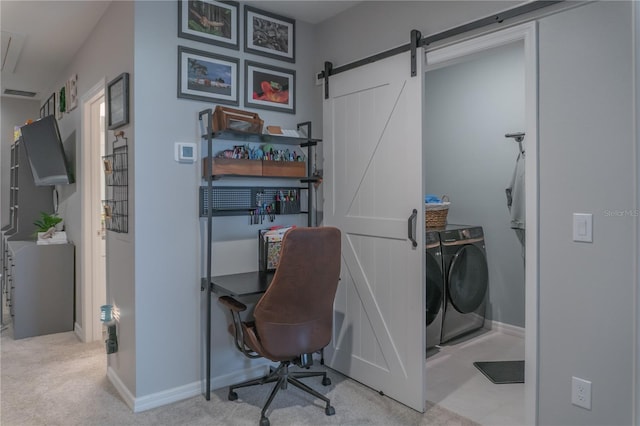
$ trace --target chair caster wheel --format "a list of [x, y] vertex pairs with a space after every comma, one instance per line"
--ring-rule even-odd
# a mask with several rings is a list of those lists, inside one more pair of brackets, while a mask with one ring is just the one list
[[322, 381], [322, 385], [325, 386], [331, 385], [331, 380], [330, 378], [325, 376]]
[[238, 399], [238, 395], [237, 393], [233, 391], [229, 391], [228, 396], [228, 400], [230, 401], [234, 401]]
[[328, 416], [330, 416], [335, 414], [335, 408], [329, 405], [325, 408], [325, 414]]
[[270, 426], [270, 422], [268, 418], [263, 416], [260, 420], [260, 426]]

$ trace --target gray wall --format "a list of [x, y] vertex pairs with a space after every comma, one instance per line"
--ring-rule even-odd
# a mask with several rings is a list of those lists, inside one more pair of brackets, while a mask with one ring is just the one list
[[520, 42], [486, 52], [469, 60], [427, 72], [425, 83], [426, 108], [424, 116], [425, 138], [424, 157], [425, 191], [429, 194], [448, 195], [452, 202], [448, 215], [448, 223], [478, 225], [484, 229], [489, 271], [489, 285], [487, 318], [507, 324], [523, 327], [525, 322], [524, 265], [521, 246], [510, 226], [510, 216], [506, 205], [505, 188], [509, 186], [518, 152], [518, 145], [511, 139], [505, 139], [505, 133], [524, 131], [524, 44]]
[[[133, 1], [114, 1], [108, 8], [92, 33], [66, 69], [57, 79], [57, 83], [48, 92], [58, 91], [72, 74], [78, 74], [77, 86], [78, 106], [58, 121], [62, 138], [65, 143], [65, 149], [74, 152], [74, 164], [76, 183], [58, 187], [60, 195], [60, 215], [64, 218], [67, 235], [76, 245], [76, 321], [80, 327], [86, 327], [82, 322], [82, 304], [83, 300], [81, 266], [83, 259], [83, 251], [81, 221], [81, 190], [88, 178], [82, 175], [81, 160], [85, 143], [82, 139], [81, 119], [82, 105], [81, 98], [91, 89], [101, 82], [108, 82], [123, 72], [133, 73]], [[120, 311], [118, 327], [119, 351], [108, 358], [110, 367], [130, 391], [135, 395], [135, 372], [136, 354], [135, 319], [134, 253], [133, 249], [135, 226], [133, 218], [134, 204], [131, 200], [129, 206], [129, 234], [107, 233], [107, 281], [108, 303], [114, 304]], [[135, 144], [135, 139], [131, 137], [134, 130], [134, 93], [130, 88], [130, 124], [117, 130], [124, 130], [129, 139], [130, 146]], [[133, 177], [130, 172], [129, 183], [129, 196], [132, 201], [135, 195]], [[108, 132], [106, 140], [108, 145], [114, 140], [113, 132]]]
[[[632, 15], [630, 2], [598, 2], [541, 20], [539, 28], [539, 64], [540, 258], [539, 363], [540, 367], [539, 420], [541, 425], [632, 425], [633, 393], [634, 341], [639, 337], [634, 324], [638, 229], [636, 218], [623, 212], [637, 211], [635, 142], [633, 136], [633, 76]], [[570, 404], [572, 375], [592, 381], [592, 411], [587, 411]], [[593, 244], [572, 242], [572, 216], [574, 212], [593, 213]]]
[[[637, 208], [637, 195], [631, 180], [637, 168], [632, 137], [631, 15], [628, 2], [605, 2], [586, 6], [542, 20], [540, 27], [540, 354], [540, 424], [632, 424], [633, 320], [637, 229], [633, 217], [605, 217], [605, 210]], [[198, 141], [196, 112], [212, 104], [175, 99], [177, 44], [212, 49], [207, 45], [176, 38], [177, 8], [175, 2], [113, 2], [96, 30], [69, 71], [79, 73], [79, 94], [96, 83], [98, 74], [109, 80], [124, 71], [134, 72], [132, 40], [135, 19], [135, 67], [131, 92], [136, 125], [125, 128], [133, 146], [135, 188], [136, 204], [130, 234], [108, 237], [109, 285], [113, 302], [121, 308], [120, 353], [110, 356], [109, 365], [136, 397], [164, 391], [201, 378], [200, 294], [198, 290], [201, 270], [201, 228], [194, 209], [200, 172], [196, 166], [179, 166], [173, 162], [173, 141]], [[299, 25], [298, 51], [299, 115], [259, 113], [267, 120], [287, 126], [319, 115], [318, 87], [303, 84], [305, 77], [320, 69], [324, 60], [332, 60], [337, 65], [407, 42], [410, 29], [417, 28], [426, 35], [508, 7], [508, 2], [365, 2], [318, 26], [316, 34], [311, 26]], [[572, 374], [593, 381], [593, 410], [589, 412], [570, 405], [570, 378]], [[594, 244], [571, 243], [571, 213], [575, 211], [594, 213]], [[73, 220], [66, 219], [69, 227], [79, 215], [79, 197], [70, 194], [65, 202]], [[235, 357], [225, 355], [214, 362], [214, 369]], [[217, 316], [213, 322], [223, 328], [224, 320]], [[72, 132], [66, 123], [63, 138]], [[238, 244], [245, 255], [249, 245]], [[614, 76], [601, 85], [602, 76]], [[241, 267], [240, 261], [227, 268]]]
[[14, 139], [14, 126], [21, 126], [29, 119], [35, 119], [39, 118], [40, 101], [15, 98], [4, 96], [0, 99], [1, 107], [0, 127], [2, 128], [0, 138], [0, 168], [1, 172], [0, 181], [0, 223], [2, 227], [9, 224], [10, 217], [9, 212], [10, 159], [11, 149], [11, 145]]
[[[200, 280], [204, 270], [205, 231], [198, 216], [198, 188], [202, 183], [200, 161], [195, 164], [180, 164], [174, 161], [174, 142], [195, 142], [201, 147], [198, 111], [216, 107], [214, 103], [177, 98], [177, 49], [179, 45], [241, 58], [240, 72], [243, 77], [245, 59], [296, 70], [296, 115], [255, 109], [266, 124], [275, 124], [294, 130], [296, 123], [319, 117], [319, 104], [311, 101], [317, 99], [313, 65], [312, 27], [302, 22], [296, 22], [296, 64], [290, 64], [237, 51], [222, 48], [177, 37], [177, 2], [135, 2], [135, 65], [134, 86], [136, 102], [135, 163], [136, 201], [135, 302], [137, 358], [137, 397], [143, 396], [199, 381], [204, 377], [201, 361], [203, 346]], [[232, 218], [214, 219], [214, 229], [231, 229], [234, 233], [215, 233], [223, 239], [246, 240], [246, 243], [230, 241], [215, 246], [218, 250], [235, 252], [236, 256], [221, 269], [214, 263], [215, 274], [238, 272], [257, 269], [257, 226], [248, 225], [246, 216]], [[239, 371], [250, 364], [232, 345], [227, 332], [227, 319], [214, 299], [213, 335], [215, 347], [212, 376], [216, 378]], [[242, 185], [252, 184], [269, 185], [264, 181], [241, 181]], [[244, 110], [244, 88], [240, 92], [241, 106]], [[239, 45], [243, 45], [242, 25]]]
[[[634, 333], [634, 290], [638, 285], [634, 265], [637, 260], [637, 218], [605, 216], [605, 211], [637, 209], [638, 193], [632, 178], [637, 176], [637, 164], [633, 138], [632, 43], [631, 2], [598, 2], [541, 19], [539, 29], [540, 83], [540, 224], [539, 405], [538, 412], [541, 425], [604, 424], [633, 425], [633, 346], [638, 337]], [[318, 38], [328, 43], [319, 47], [317, 69], [325, 59], [340, 65], [406, 42], [410, 29], [416, 28], [426, 35], [507, 7], [506, 3], [468, 2], [365, 2], [318, 26]], [[589, 212], [594, 214], [594, 244], [571, 242], [571, 216], [573, 212]], [[589, 411], [570, 405], [571, 375], [593, 381], [593, 409]]]
[[463, 23], [507, 9], [523, 2], [519, 1], [365, 1], [332, 18], [320, 23], [317, 27], [318, 53], [315, 57], [317, 71], [322, 71], [324, 61], [332, 61], [335, 67], [369, 56], [394, 47], [406, 44], [410, 41], [410, 30], [415, 29], [420, 31], [423, 37], [440, 32]]

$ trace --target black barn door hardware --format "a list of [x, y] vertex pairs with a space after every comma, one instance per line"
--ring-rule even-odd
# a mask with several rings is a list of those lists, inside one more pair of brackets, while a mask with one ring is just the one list
[[535, 0], [497, 14], [476, 20], [433, 35], [422, 38], [418, 30], [411, 30], [411, 42], [407, 44], [382, 52], [360, 60], [334, 68], [330, 62], [325, 62], [325, 70], [317, 74], [318, 79], [325, 78], [325, 99], [329, 98], [329, 86], [328, 77], [346, 71], [384, 59], [411, 50], [411, 77], [416, 76], [417, 63], [416, 50], [420, 47], [425, 47], [435, 42], [439, 41], [474, 30], [498, 23], [502, 23], [506, 20], [557, 4], [565, 1], [563, 0]]
[[407, 44], [385, 51], [358, 61], [347, 64], [333, 69], [333, 64], [330, 62], [324, 62], [324, 70], [317, 75], [318, 79], [324, 78], [325, 94], [324, 98], [329, 99], [329, 76], [335, 75], [365, 65], [411, 50], [411, 76], [416, 76], [416, 51], [420, 44], [421, 33], [417, 30], [411, 30], [411, 42]]

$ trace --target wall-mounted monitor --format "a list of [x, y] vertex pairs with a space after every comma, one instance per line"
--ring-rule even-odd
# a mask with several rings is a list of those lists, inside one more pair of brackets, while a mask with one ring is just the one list
[[73, 177], [70, 171], [60, 135], [59, 129], [55, 117], [51, 115], [24, 126], [21, 129], [22, 139], [31, 168], [34, 180], [35, 186], [47, 186], [73, 183]]

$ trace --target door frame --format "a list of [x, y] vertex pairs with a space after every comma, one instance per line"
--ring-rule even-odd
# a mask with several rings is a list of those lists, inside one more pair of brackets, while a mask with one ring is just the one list
[[516, 42], [524, 42], [525, 85], [525, 130], [527, 142], [527, 154], [525, 158], [525, 218], [527, 226], [525, 230], [525, 247], [527, 259], [525, 267], [525, 397], [524, 405], [526, 425], [537, 425], [539, 384], [538, 377], [539, 290], [539, 169], [538, 152], [539, 148], [538, 133], [538, 68], [537, 21], [522, 24], [431, 50], [427, 50], [425, 72], [454, 64], [471, 55]]
[[[96, 333], [94, 329], [95, 322], [99, 320], [99, 313], [94, 309], [94, 291], [93, 280], [95, 257], [93, 241], [95, 237], [92, 224], [92, 207], [94, 174], [98, 172], [91, 166], [94, 160], [95, 151], [87, 144], [80, 144], [80, 175], [82, 179], [77, 180], [80, 186], [81, 202], [81, 238], [82, 244], [78, 254], [80, 267], [80, 290], [81, 299], [80, 309], [81, 325], [76, 324], [76, 332], [83, 342], [88, 342], [102, 339], [101, 333]], [[83, 141], [91, 141], [91, 122], [86, 109], [101, 96], [105, 96], [106, 83], [104, 77], [80, 98], [80, 127]]]

